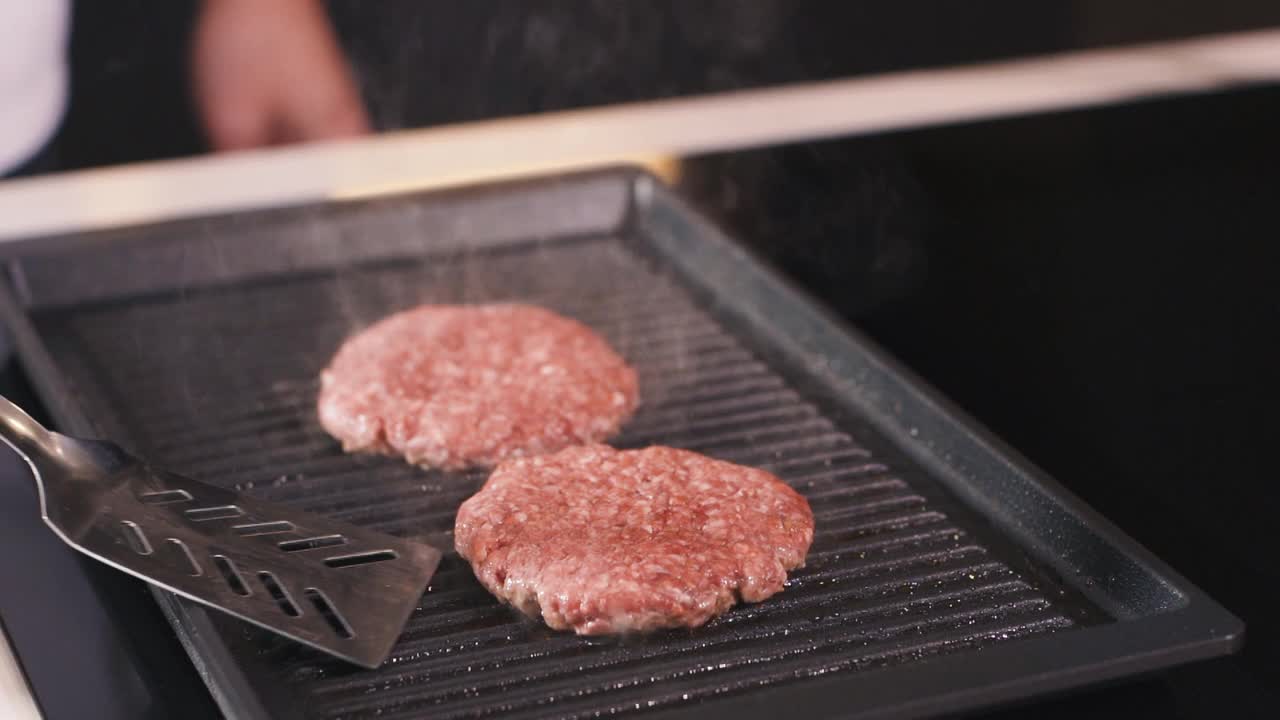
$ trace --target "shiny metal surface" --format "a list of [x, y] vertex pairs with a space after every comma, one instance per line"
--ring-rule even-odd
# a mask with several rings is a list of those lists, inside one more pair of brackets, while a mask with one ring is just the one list
[[442, 555], [434, 548], [312, 515], [255, 501], [238, 493], [156, 469], [107, 442], [76, 439], [47, 430], [10, 401], [0, 397], [0, 437], [26, 460], [38, 485], [42, 514], [48, 526], [72, 548], [166, 589], [367, 668], [380, 666], [422, 595]]

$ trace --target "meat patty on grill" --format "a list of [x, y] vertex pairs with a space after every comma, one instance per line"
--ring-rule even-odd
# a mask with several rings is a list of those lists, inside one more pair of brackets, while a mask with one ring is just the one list
[[639, 402], [636, 372], [594, 332], [578, 322], [538, 307], [514, 304], [468, 306], [426, 305], [389, 316], [343, 343], [322, 375], [317, 411], [322, 426], [349, 451], [369, 451], [400, 455], [413, 464], [451, 469], [493, 465], [505, 459], [555, 451], [574, 444], [604, 440], [614, 434]]
[[621, 451], [602, 445], [570, 447], [552, 455], [512, 460], [499, 465], [479, 492], [463, 503], [456, 518], [455, 545], [486, 589], [531, 617], [540, 617], [551, 627], [589, 635], [700, 626], [737, 601], [759, 602], [782, 590], [788, 571], [802, 565], [813, 537], [814, 519], [806, 499], [767, 472], [668, 447]]

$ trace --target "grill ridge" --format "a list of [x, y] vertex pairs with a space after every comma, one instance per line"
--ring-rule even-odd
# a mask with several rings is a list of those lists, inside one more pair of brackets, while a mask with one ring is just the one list
[[[178, 472], [397, 535], [429, 536], [450, 544], [455, 508], [482, 484], [485, 472], [453, 474], [413, 469], [394, 459], [344, 455], [313, 418], [318, 373], [348, 331], [419, 301], [527, 299], [579, 319], [604, 334], [641, 373], [642, 406], [616, 443], [627, 448], [661, 441], [774, 472], [810, 498], [818, 525], [807, 566], [793, 572], [785, 591], [763, 604], [739, 606], [700, 629], [632, 641], [594, 640], [550, 632], [501, 605], [478, 585], [465, 562], [448, 552], [385, 667], [359, 674], [318, 654], [237, 626], [223, 626], [235, 652], [250, 656], [291, 707], [319, 717], [520, 716], [547, 711], [576, 717], [675, 704], [835, 672], [849, 672], [1070, 627], [1077, 622], [1040, 583], [999, 556], [953, 507], [917, 485], [901, 462], [874, 451], [684, 290], [615, 238], [593, 238], [485, 258], [494, 265], [478, 271], [465, 258], [365, 267], [251, 283], [231, 292], [215, 289], [113, 302], [92, 309], [54, 309], [35, 320], [60, 329], [64, 346], [85, 349], [69, 367], [86, 386], [105, 379], [114, 395], [131, 400], [127, 408], [92, 408], [126, 427], [137, 449]], [[566, 264], [593, 269], [567, 297], [557, 268]], [[480, 273], [507, 281], [468, 285]], [[182, 341], [165, 343], [180, 324]]]
[[[498, 690], [540, 679], [559, 677], [572, 683], [572, 675], [580, 672], [624, 669], [625, 665], [641, 663], [664, 654], [642, 649], [618, 648], [592, 655], [590, 661], [580, 660], [570, 668], [543, 666], [510, 679], [505, 678], [490, 689]], [[431, 667], [422, 667], [416, 676], [399, 677], [390, 681], [410, 685], [430, 682], [426, 695], [415, 688], [412, 693], [414, 702], [429, 703], [464, 689], [472, 690], [479, 689], [472, 674], [485, 661], [479, 656], [471, 660], [470, 671], [465, 666], [460, 668], [443, 658]], [[1026, 589], [1003, 583], [984, 587], [982, 591], [996, 590], [992, 595], [981, 595], [986, 604], [977, 603], [966, 611], [965, 618], [982, 613], [996, 607], [1013, 605], [1038, 610], [1044, 607], [1043, 599], [1026, 597]], [[938, 603], [964, 598], [973, 593], [959, 593], [953, 590], [901, 601], [888, 602], [851, 611], [844, 617], [846, 622], [854, 622], [877, 613], [894, 612], [933, 607]], [[517, 663], [545, 659], [550, 653], [543, 652], [517, 659], [504, 656], [499, 651], [489, 661], [493, 666], [508, 669]], [[703, 653], [713, 648], [728, 654], [730, 649], [720, 650], [719, 646], [742, 642], [740, 638], [728, 637], [712, 642], [690, 644], [689, 648]], [[387, 689], [384, 683], [381, 700], [393, 701], [412, 695]], [[886, 636], [911, 629], [908, 624], [880, 631]], [[336, 706], [331, 712], [338, 713], [361, 708], [354, 702], [350, 707]], [[565, 652], [575, 650], [571, 644], [563, 644], [558, 650]], [[648, 665], [645, 672], [663, 672]], [[864, 628], [863, 633], [872, 634], [872, 630]], [[790, 629], [778, 631], [791, 635]], [[1016, 601], [1004, 595], [1017, 597]]]

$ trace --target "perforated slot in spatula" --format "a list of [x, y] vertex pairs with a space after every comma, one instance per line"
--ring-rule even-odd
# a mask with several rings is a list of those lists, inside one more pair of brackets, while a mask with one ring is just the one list
[[176, 593], [370, 669], [384, 662], [437, 566], [442, 554], [434, 548], [320, 517], [258, 502], [250, 497], [150, 467], [110, 443], [79, 440], [48, 431], [7, 401], [0, 397], [0, 436], [26, 459], [37, 479], [45, 521], [64, 541], [81, 552]]

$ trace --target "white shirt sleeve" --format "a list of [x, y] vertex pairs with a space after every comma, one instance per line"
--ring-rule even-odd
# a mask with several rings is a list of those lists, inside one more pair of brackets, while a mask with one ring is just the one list
[[40, 150], [51, 138], [57, 129], [67, 105], [69, 80], [67, 53], [70, 13], [69, 0], [0, 0], [0, 175], [16, 168]]

